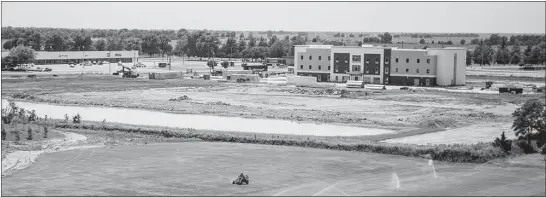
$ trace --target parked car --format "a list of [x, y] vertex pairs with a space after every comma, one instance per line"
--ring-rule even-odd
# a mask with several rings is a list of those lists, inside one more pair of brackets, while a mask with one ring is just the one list
[[50, 68], [46, 68], [45, 67], [44, 72], [51, 72], [53, 70]]

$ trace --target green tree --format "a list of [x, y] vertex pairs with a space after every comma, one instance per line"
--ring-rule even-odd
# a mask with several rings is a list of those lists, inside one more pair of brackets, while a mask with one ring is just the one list
[[517, 108], [511, 115], [515, 118], [512, 125], [512, 129], [515, 131], [515, 135], [518, 136], [526, 137], [528, 144], [531, 144], [531, 135], [536, 135], [540, 136], [538, 140], [540, 144], [544, 144], [545, 140], [546, 124], [545, 120], [546, 118], [545, 106], [537, 99], [532, 99], [525, 102], [522, 107]]
[[517, 46], [513, 46], [512, 49], [510, 56], [510, 64], [518, 64], [522, 63], [521, 51], [520, 47], [516, 45]]
[[100, 51], [105, 51], [106, 49], [106, 41], [104, 39], [101, 39], [97, 40], [94, 44], [94, 46], [95, 50]]
[[34, 62], [37, 54], [35, 50], [29, 47], [23, 46], [24, 45], [19, 45], [19, 46], [12, 48], [9, 53], [9, 56], [15, 57], [17, 59], [18, 63], [24, 63], [22, 64]]
[[466, 53], [466, 57], [467, 55], [466, 60], [466, 65], [468, 66], [472, 64], [472, 54], [469, 49], [468, 51], [467, 49]]
[[217, 65], [219, 63], [215, 62], [217, 61], [211, 60], [207, 62], [207, 65], [210, 69], [211, 74], [212, 72]]
[[466, 40], [462, 39], [460, 41], [460, 45], [464, 45], [466, 42]]
[[421, 44], [425, 44], [426, 43], [425, 39], [421, 39], [419, 43]]
[[173, 52], [178, 56], [183, 56], [181, 55], [185, 53], [186, 43], [187, 45], [187, 39], [181, 39], [177, 40], [177, 41], [175, 45], [174, 51]]
[[170, 53], [172, 50], [172, 45], [170, 45], [171, 40], [169, 36], [164, 34], [163, 34], [159, 36], [159, 47], [163, 58], [166, 53]]
[[6, 41], [3, 45], [3, 48], [8, 50], [14, 47], [12, 40], [10, 40]]
[[380, 36], [381, 42], [382, 43], [391, 43], [392, 41], [392, 37], [390, 33], [386, 32]]
[[126, 50], [135, 50], [141, 52], [142, 50], [142, 40], [140, 38], [134, 37], [132, 37], [127, 39], [127, 45], [125, 47]]
[[473, 58], [474, 56], [474, 63], [476, 63], [482, 65], [490, 65], [491, 63], [492, 56], [493, 52], [491, 46], [484, 44], [486, 43], [482, 41], [479, 46], [476, 47], [474, 51]]
[[155, 54], [159, 54], [160, 52], [159, 46], [160, 42], [159, 37], [156, 35], [148, 35], [142, 38], [142, 51], [145, 53], [151, 54], [149, 55], [152, 56]]
[[480, 40], [476, 38], [474, 39], [472, 39], [470, 44], [475, 45], [479, 44]]

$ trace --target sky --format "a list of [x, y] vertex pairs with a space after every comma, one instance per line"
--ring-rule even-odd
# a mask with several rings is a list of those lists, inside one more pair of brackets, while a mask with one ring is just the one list
[[465, 33], [545, 33], [546, 3], [542, 2], [2, 2], [1, 26], [26, 27], [87, 28], [110, 29], [176, 29], [242, 30], [263, 31], [271, 30], [298, 31], [366, 32], [420, 32]]

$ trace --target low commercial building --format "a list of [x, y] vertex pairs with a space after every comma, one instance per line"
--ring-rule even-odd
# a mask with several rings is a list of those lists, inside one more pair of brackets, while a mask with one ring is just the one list
[[[36, 60], [33, 64], [40, 65], [57, 64], [80, 63], [87, 61], [107, 61], [111, 63], [121, 62], [126, 63], [136, 62], [138, 59], [139, 51], [57, 51], [53, 52], [43, 51], [39, 51], [36, 56]], [[2, 52], [2, 58], [8, 56], [10, 52]]]
[[362, 81], [369, 84], [409, 85], [422, 86], [438, 86], [465, 85], [465, 72], [466, 48], [442, 48], [416, 49], [403, 49], [384, 47], [378, 47], [369, 45], [357, 46], [308, 45], [299, 45], [295, 46], [294, 71], [296, 75], [303, 76], [312, 76], [317, 77], [317, 81], [322, 82], [326, 81], [335, 82], [345, 82], [349, 80]]

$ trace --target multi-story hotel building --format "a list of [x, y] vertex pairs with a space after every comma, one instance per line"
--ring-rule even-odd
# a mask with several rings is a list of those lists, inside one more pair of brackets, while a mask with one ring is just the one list
[[465, 85], [465, 74], [466, 48], [440, 48], [418, 49], [404, 49], [380, 47], [375, 47], [370, 45], [356, 46], [307, 45], [299, 45], [295, 46], [294, 67], [294, 74], [301, 76], [312, 76], [317, 77], [317, 81], [322, 82], [345, 82], [349, 80], [364, 81], [365, 83], [380, 84], [403, 85], [432, 86], [441, 85], [439, 86], [461, 85]]

